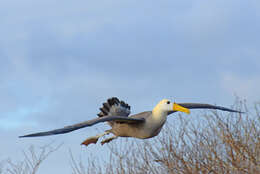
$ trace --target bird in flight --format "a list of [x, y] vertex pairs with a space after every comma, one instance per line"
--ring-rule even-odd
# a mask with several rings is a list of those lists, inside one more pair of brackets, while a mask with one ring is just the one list
[[109, 142], [114, 139], [121, 137], [132, 137], [136, 138], [143, 139], [151, 138], [158, 135], [166, 121], [168, 115], [178, 111], [183, 112], [189, 114], [191, 109], [215, 109], [224, 111], [242, 113], [242, 112], [227, 108], [208, 104], [194, 103], [178, 103], [178, 104], [167, 99], [162, 100], [154, 107], [152, 111], [147, 111], [132, 115], [130, 115], [130, 106], [122, 100], [120, 101], [117, 97], [112, 97], [107, 100], [100, 109], [100, 113], [97, 114], [98, 118], [86, 121], [80, 123], [49, 131], [36, 133], [20, 136], [20, 138], [27, 137], [31, 137], [46, 136], [60, 134], [68, 133], [75, 130], [94, 125], [101, 122], [107, 122], [111, 127], [111, 129], [107, 130], [103, 133], [92, 137], [87, 138], [82, 144], [87, 146], [92, 143], [96, 144], [99, 138], [111, 133], [113, 134], [113, 136], [102, 141], [101, 142], [102, 145]]

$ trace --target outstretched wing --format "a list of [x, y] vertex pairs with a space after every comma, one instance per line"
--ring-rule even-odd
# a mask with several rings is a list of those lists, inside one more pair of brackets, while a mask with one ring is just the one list
[[51, 135], [68, 133], [72, 131], [86, 127], [91, 126], [98, 123], [103, 122], [110, 121], [114, 121], [119, 122], [132, 124], [137, 123], [142, 123], [146, 120], [142, 118], [134, 118], [122, 116], [107, 116], [105, 117], [101, 117], [91, 120], [83, 122], [62, 128], [49, 131], [36, 133], [26, 135], [22, 136], [19, 136], [19, 138], [26, 137], [32, 137], [43, 136], [47, 136]]
[[[243, 113], [243, 112], [231, 109], [225, 107], [212, 105], [208, 104], [196, 103], [176, 103], [186, 108], [191, 109], [215, 109], [225, 111], [232, 112]], [[168, 114], [168, 115], [173, 113], [177, 111], [170, 111]]]

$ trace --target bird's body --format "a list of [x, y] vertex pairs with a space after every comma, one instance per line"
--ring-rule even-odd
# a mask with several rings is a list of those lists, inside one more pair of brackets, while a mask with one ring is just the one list
[[163, 117], [157, 118], [154, 116], [152, 111], [148, 111], [130, 116], [132, 118], [146, 119], [145, 120], [145, 122], [141, 123], [134, 124], [124, 123], [117, 123], [113, 124], [112, 129], [109, 131], [115, 135], [121, 137], [132, 137], [144, 139], [153, 137], [157, 135], [159, 135], [158, 134], [166, 121], [166, 118], [168, 117]]
[[175, 112], [179, 111], [189, 113], [189, 109], [215, 109], [232, 112], [236, 112], [241, 113], [240, 111], [233, 110], [228, 108], [206, 104], [194, 103], [179, 103], [181, 104], [172, 103], [166, 99], [161, 100], [153, 109], [152, 111], [147, 111], [139, 113], [134, 115], [130, 115], [130, 106], [124, 102], [114, 97], [107, 100], [100, 109], [102, 111], [97, 115], [100, 117], [95, 119], [69, 126], [63, 128], [45, 132], [41, 132], [27, 135], [20, 137], [28, 137], [45, 136], [50, 135], [67, 133], [78, 129], [90, 126], [102, 122], [108, 122], [112, 129], [106, 131], [102, 134], [91, 137], [85, 140], [82, 144], [87, 145], [97, 142], [99, 138], [105, 135], [111, 133], [115, 135], [111, 137], [102, 141], [101, 144], [107, 143], [114, 139], [118, 137], [131, 137], [143, 139], [151, 138], [159, 134], [161, 130], [167, 119], [167, 116]]

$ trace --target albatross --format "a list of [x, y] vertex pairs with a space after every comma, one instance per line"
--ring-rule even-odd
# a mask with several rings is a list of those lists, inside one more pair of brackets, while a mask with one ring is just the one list
[[86, 121], [80, 123], [49, 131], [36, 133], [20, 136], [20, 138], [27, 137], [31, 137], [46, 136], [60, 134], [68, 133], [72, 131], [97, 124], [97, 123], [106, 122], [111, 126], [111, 129], [105, 131], [104, 133], [88, 138], [80, 144], [87, 146], [92, 143], [96, 144], [99, 138], [111, 133], [113, 134], [113, 136], [102, 141], [101, 142], [102, 145], [111, 141], [119, 137], [132, 137], [141, 139], [145, 139], [154, 137], [158, 135], [166, 121], [168, 115], [178, 111], [183, 112], [189, 114], [191, 109], [214, 109], [231, 112], [242, 113], [242, 112], [224, 107], [207, 104], [197, 103], [178, 103], [178, 104], [167, 99], [162, 100], [154, 107], [152, 111], [147, 111], [132, 115], [130, 115], [130, 106], [125, 102], [115, 97], [112, 97], [107, 100], [100, 109], [100, 113], [97, 114], [98, 118]]

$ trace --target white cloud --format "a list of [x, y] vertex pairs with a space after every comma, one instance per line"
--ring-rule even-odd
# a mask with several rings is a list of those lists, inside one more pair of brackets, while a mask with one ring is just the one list
[[[1, 136], [6, 137], [0, 156], [16, 158], [17, 153], [12, 150], [25, 148], [32, 144], [42, 144], [49, 140], [65, 141], [69, 147], [78, 152], [83, 150], [79, 147], [80, 140], [95, 133], [95, 128], [89, 128], [66, 135], [33, 139], [17, 140], [17, 135], [57, 128], [95, 117], [101, 104], [107, 97], [118, 96], [130, 104], [135, 112], [151, 109], [162, 97], [171, 98], [185, 102], [231, 103], [233, 99], [233, 93], [252, 100], [259, 100], [259, 48], [259, 25], [254, 11], [259, 11], [259, 3], [253, 8], [243, 8], [248, 2], [235, 0], [229, 1], [221, 0], [208, 2], [187, 0], [181, 1], [166, 0], [153, 2], [149, 1], [116, 0], [112, 1], [103, 0], [99, 1], [66, 1], [62, 2], [50, 0], [44, 1], [35, 1], [31, 0], [21, 1], [14, 0], [1, 3], [0, 54], [0, 120], [2, 125], [11, 125], [16, 128], [0, 131]], [[67, 161], [68, 157], [63, 149], [41, 168], [41, 173], [49, 173], [47, 168], [51, 169], [57, 160], [62, 161], [62, 166], [68, 166]], [[55, 165], [57, 173], [70, 173], [68, 168], [59, 167]], [[220, 87], [218, 79], [219, 72], [232, 72], [222, 74]], [[101, 148], [93, 146], [90, 151]], [[242, 14], [240, 9], [244, 10]]]
[[260, 77], [259, 79], [260, 73], [259, 75], [247, 76], [243, 76], [241, 72], [241, 74], [229, 73], [224, 73], [222, 76], [221, 84], [222, 88], [226, 91], [226, 93], [234, 95], [234, 94], [238, 96], [248, 100], [251, 102], [255, 102], [260, 100], [260, 87], [259, 89], [260, 83]]

